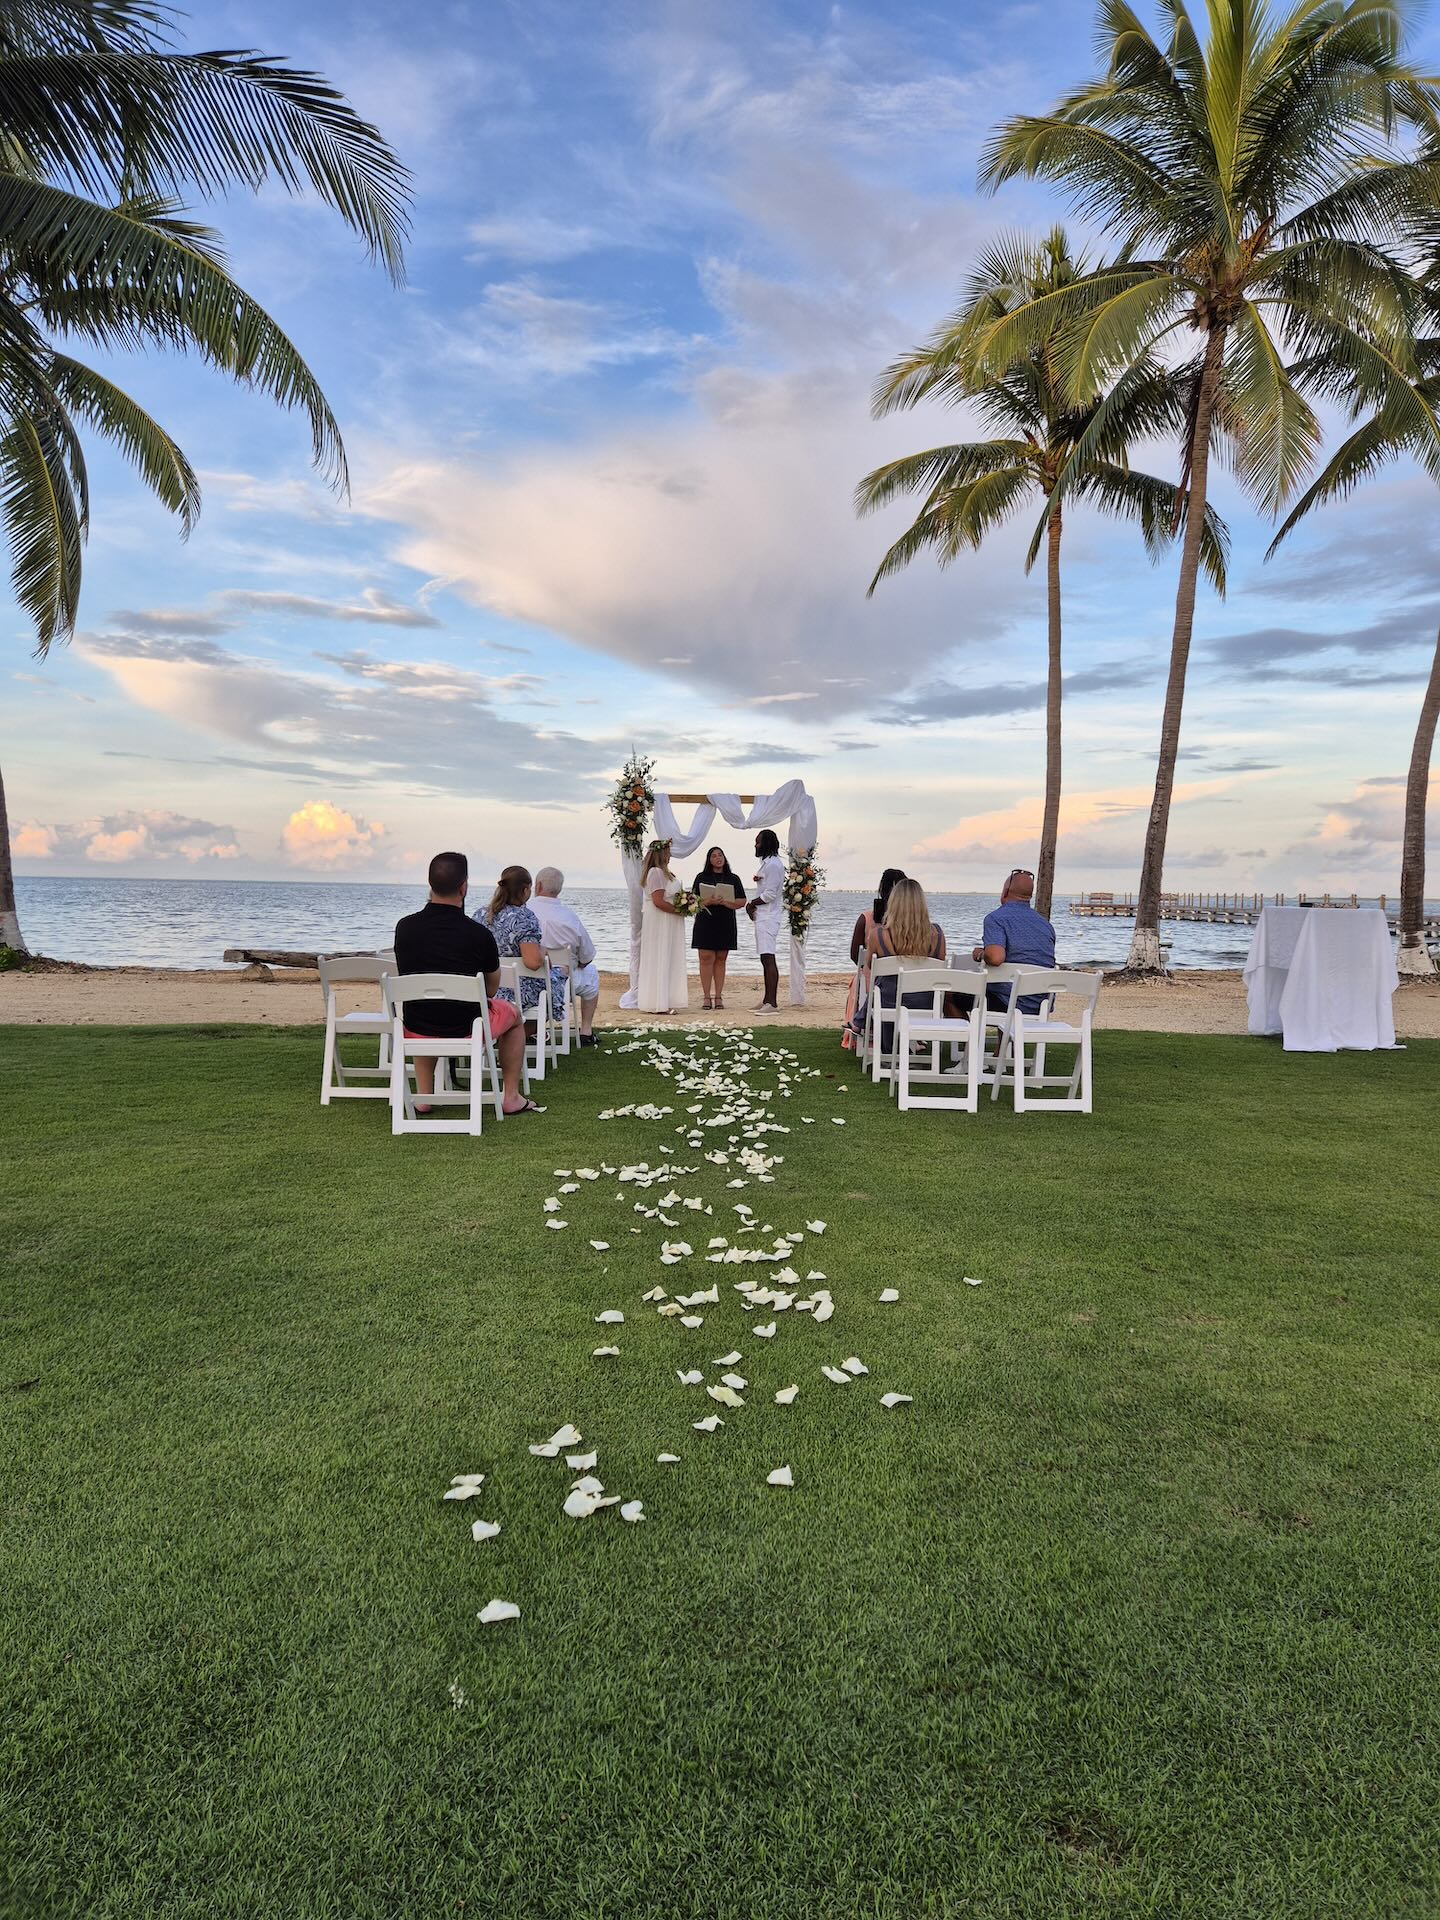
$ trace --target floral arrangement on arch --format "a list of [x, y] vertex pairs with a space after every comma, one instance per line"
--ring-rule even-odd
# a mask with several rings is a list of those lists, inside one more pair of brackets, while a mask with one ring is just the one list
[[816, 862], [813, 850], [806, 852], [790, 849], [788, 857], [787, 869], [783, 887], [783, 899], [792, 936], [803, 941], [825, 880], [825, 871]]
[[647, 838], [648, 824], [655, 798], [653, 785], [654, 763], [651, 758], [632, 752], [606, 805], [611, 818], [610, 836], [624, 854], [638, 858], [643, 854]]

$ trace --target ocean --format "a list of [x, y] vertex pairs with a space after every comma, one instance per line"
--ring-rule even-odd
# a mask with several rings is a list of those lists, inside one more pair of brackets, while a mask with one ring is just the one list
[[[337, 881], [236, 881], [183, 878], [139, 879], [17, 877], [18, 909], [30, 948], [51, 957], [100, 965], [143, 965], [189, 969], [219, 967], [227, 946], [313, 951], [360, 950], [388, 944], [396, 920], [423, 903], [424, 890], [408, 885]], [[1115, 966], [1123, 963], [1129, 944], [1130, 922], [1073, 917], [1061, 899], [1054, 913], [1061, 964]], [[565, 898], [587, 921], [603, 968], [622, 972], [628, 964], [628, 904], [623, 888], [567, 888]], [[856, 915], [869, 903], [867, 893], [835, 889], [822, 895], [808, 942], [808, 965], [813, 972], [842, 971], [849, 967], [848, 943]], [[1175, 968], [1237, 967], [1243, 963], [1251, 939], [1247, 928], [1173, 923], [1162, 928]], [[932, 892], [929, 901], [953, 951], [973, 946], [993, 894]], [[734, 972], [756, 974], [759, 968], [742, 925], [740, 950], [732, 962]]]

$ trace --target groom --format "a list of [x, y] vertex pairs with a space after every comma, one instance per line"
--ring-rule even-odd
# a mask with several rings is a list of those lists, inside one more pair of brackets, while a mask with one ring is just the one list
[[780, 931], [784, 876], [783, 864], [779, 857], [779, 840], [773, 829], [765, 829], [756, 834], [755, 851], [760, 864], [755, 880], [757, 890], [747, 903], [746, 912], [754, 924], [756, 944], [764, 978], [764, 996], [757, 1010], [763, 1012], [777, 1012], [778, 976], [776, 953]]

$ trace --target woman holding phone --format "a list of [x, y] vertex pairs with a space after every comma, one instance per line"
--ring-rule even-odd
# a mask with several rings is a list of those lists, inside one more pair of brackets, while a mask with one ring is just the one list
[[702, 887], [726, 890], [731, 897], [702, 903], [695, 917], [692, 946], [698, 955], [704, 1010], [724, 1009], [723, 994], [729, 954], [738, 946], [737, 914], [747, 904], [743, 884], [731, 869], [727, 854], [718, 846], [712, 846], [707, 853], [704, 866], [695, 878], [693, 889], [699, 897]]

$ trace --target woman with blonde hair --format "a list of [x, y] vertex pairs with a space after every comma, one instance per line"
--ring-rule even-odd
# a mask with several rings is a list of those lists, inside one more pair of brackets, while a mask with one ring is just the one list
[[[897, 957], [910, 960], [931, 960], [939, 966], [947, 960], [944, 930], [932, 922], [924, 889], [915, 878], [901, 878], [894, 882], [885, 905], [883, 921], [874, 927], [867, 942], [867, 967], [881, 957]], [[897, 984], [895, 976], [882, 975], [876, 984], [880, 1006], [892, 1010], [896, 1007]], [[883, 1052], [890, 1049], [893, 1021], [883, 1021], [880, 1028], [880, 1045]], [[915, 1005], [929, 1005], [929, 996], [915, 996]], [[857, 1016], [857, 1030], [864, 1030], [864, 1009]]]
[[654, 841], [648, 846], [641, 869], [641, 886], [643, 897], [640, 960], [636, 991], [636, 1009], [646, 1012], [667, 1013], [687, 1008], [688, 996], [684, 918], [676, 912], [675, 899], [682, 890], [680, 881], [670, 870], [670, 841]]

